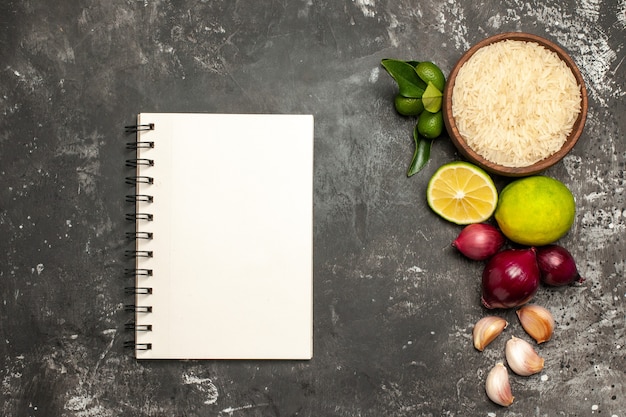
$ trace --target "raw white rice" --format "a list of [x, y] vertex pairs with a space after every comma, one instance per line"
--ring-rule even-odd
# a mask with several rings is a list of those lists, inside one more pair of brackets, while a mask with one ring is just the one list
[[452, 113], [459, 131], [469, 146], [477, 153], [492, 162], [509, 167], [521, 167], [531, 165], [551, 155], [560, 149], [570, 134], [581, 108], [581, 91], [571, 70], [556, 53], [534, 42], [504, 40], [481, 48], [459, 69], [452, 93]]

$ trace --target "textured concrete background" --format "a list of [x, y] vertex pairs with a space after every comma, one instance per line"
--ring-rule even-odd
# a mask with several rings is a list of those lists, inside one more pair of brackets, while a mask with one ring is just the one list
[[[7, 417], [182, 416], [591, 416], [626, 417], [625, 159], [625, 78], [626, 4], [624, 0], [496, 1], [431, 0], [415, 1], [345, 0], [333, 1], [83, 0], [51, 1], [0, 1], [0, 362], [0, 414]], [[315, 114], [315, 358], [306, 362], [136, 361], [124, 347], [127, 297], [124, 292], [125, 211], [125, 126], [141, 111], [308, 113]], [[585, 77], [591, 102], [584, 135], [569, 157], [546, 173], [566, 183], [575, 195], [578, 211], [575, 225], [560, 243], [572, 251], [587, 282], [583, 286], [539, 291], [535, 301], [553, 310], [558, 326], [553, 340], [538, 348], [547, 365], [538, 376], [511, 378], [516, 401], [508, 410], [492, 404], [484, 394], [484, 379], [489, 368], [503, 357], [504, 342], [512, 335], [526, 338], [512, 311], [499, 311], [512, 325], [483, 354], [472, 349], [471, 326], [487, 312], [479, 304], [480, 263], [464, 260], [449, 245], [460, 229], [431, 213], [423, 197], [428, 178], [440, 164], [460, 158], [446, 138], [435, 142], [428, 168], [410, 179], [404, 176], [413, 151], [410, 132], [415, 121], [398, 116], [391, 105], [396, 86], [379, 65], [382, 58], [432, 60], [448, 73], [463, 52], [480, 39], [503, 31], [527, 31], [555, 40], [571, 53]], [[499, 188], [508, 180], [496, 177]]]

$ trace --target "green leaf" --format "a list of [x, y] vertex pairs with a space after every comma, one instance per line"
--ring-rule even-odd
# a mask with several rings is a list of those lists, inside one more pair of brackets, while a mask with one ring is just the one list
[[422, 99], [424, 107], [428, 112], [433, 113], [437, 113], [441, 108], [443, 100], [443, 94], [433, 83], [429, 81], [427, 87], [422, 95]]
[[413, 157], [411, 163], [407, 172], [407, 176], [410, 177], [420, 171], [427, 163], [429, 159], [432, 142], [433, 140], [423, 139], [418, 136], [417, 125], [414, 129], [413, 135], [415, 146]]
[[397, 83], [399, 88], [399, 92], [402, 96], [410, 98], [421, 98], [427, 85], [421, 80], [415, 71], [415, 68], [407, 62], [393, 59], [384, 59], [380, 62], [389, 74]]

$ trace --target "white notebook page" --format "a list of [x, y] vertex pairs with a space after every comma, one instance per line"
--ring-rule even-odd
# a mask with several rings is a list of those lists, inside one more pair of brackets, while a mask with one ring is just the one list
[[137, 230], [153, 232], [153, 240], [137, 239], [137, 250], [153, 252], [153, 258], [138, 258], [137, 268], [153, 270], [153, 276], [136, 276], [136, 286], [152, 288], [152, 294], [136, 295], [136, 305], [153, 307], [150, 313], [136, 313], [136, 324], [152, 325], [152, 331], [136, 331], [136, 344], [150, 343], [152, 349], [135, 351], [138, 359], [308, 359], [312, 357], [313, 303], [312, 258], [313, 208], [312, 194], [313, 172], [313, 117], [309, 115], [245, 115], [223, 114], [142, 113], [138, 117], [138, 125], [154, 123], [154, 130], [138, 132], [137, 140], [154, 142], [154, 148], [138, 148], [138, 158], [154, 159], [154, 167], [140, 167], [138, 175], [154, 177], [154, 184], [138, 184], [137, 193], [154, 196], [154, 202], [137, 202], [137, 212], [152, 213], [153, 221], [137, 220]]

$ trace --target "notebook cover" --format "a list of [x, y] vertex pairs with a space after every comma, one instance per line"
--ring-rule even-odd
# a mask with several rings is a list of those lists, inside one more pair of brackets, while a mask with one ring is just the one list
[[153, 178], [153, 184], [137, 183], [137, 194], [152, 195], [153, 202], [136, 202], [136, 213], [152, 213], [152, 221], [137, 219], [137, 231], [153, 232], [153, 239], [138, 239], [136, 250], [152, 252], [152, 258], [137, 258], [136, 268], [153, 271], [151, 276], [136, 275], [136, 287], [152, 289], [150, 294], [136, 294], [136, 306], [151, 306], [151, 312], [136, 312], [137, 327], [151, 326], [151, 331], [135, 331], [136, 345], [150, 345], [148, 350], [136, 350], [137, 359], [308, 359], [312, 358], [313, 302], [312, 248], [313, 218], [313, 117], [309, 115], [262, 115], [155, 113], [138, 114], [138, 125], [154, 123], [154, 130], [138, 131], [137, 142], [154, 142], [154, 148], [137, 148], [137, 158], [154, 160], [154, 166], [139, 166], [137, 175]]

